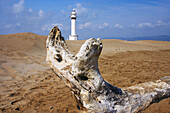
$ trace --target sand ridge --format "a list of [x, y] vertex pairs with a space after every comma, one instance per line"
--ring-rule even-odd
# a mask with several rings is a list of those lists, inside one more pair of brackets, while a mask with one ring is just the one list
[[[47, 36], [42, 36], [32, 33], [15, 33], [17, 34], [0, 35], [0, 97], [0, 108], [1, 112], [23, 112], [28, 113], [32, 112], [35, 113], [40, 112], [44, 113], [49, 112], [57, 112], [61, 113], [66, 112], [75, 113], [79, 112], [76, 102], [73, 95], [71, 94], [69, 90], [64, 84], [52, 71], [47, 65], [45, 60], [46, 56], [46, 52], [45, 43]], [[103, 49], [101, 55], [99, 59], [99, 68], [102, 75], [104, 79], [116, 86], [121, 87], [127, 87], [132, 85], [141, 83], [149, 81], [153, 81], [158, 79], [164, 76], [170, 76], [170, 42], [160, 41], [130, 41], [116, 40], [102, 40], [103, 44]], [[152, 105], [147, 109], [143, 112], [170, 112], [169, 106], [170, 104], [170, 98], [162, 100], [161, 102]], [[66, 41], [70, 50], [75, 54], [76, 54], [81, 46], [86, 40], [81, 40], [79, 41]]]

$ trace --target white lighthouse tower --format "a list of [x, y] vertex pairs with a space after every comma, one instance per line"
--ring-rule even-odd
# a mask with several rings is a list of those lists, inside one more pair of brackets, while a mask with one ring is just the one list
[[69, 40], [78, 40], [78, 35], [76, 35], [76, 22], [77, 14], [74, 8], [73, 11], [72, 11], [70, 16], [71, 20], [71, 35], [69, 35]]

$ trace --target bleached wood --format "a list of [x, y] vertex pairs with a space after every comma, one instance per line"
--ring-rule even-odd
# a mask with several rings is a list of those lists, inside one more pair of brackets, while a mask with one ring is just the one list
[[76, 98], [77, 102], [79, 105], [81, 111], [93, 113], [105, 113], [103, 112], [112, 113], [128, 113], [137, 112], [143, 110], [147, 107], [152, 103], [160, 99], [165, 98], [170, 96], [170, 77], [165, 77], [161, 79], [154, 82], [150, 82], [141, 84], [126, 88], [121, 89], [105, 81], [102, 77], [99, 71], [98, 66], [98, 59], [102, 50], [102, 43], [100, 39], [94, 39], [92, 38], [87, 40], [82, 46], [79, 51], [75, 56], [70, 52], [64, 39], [61, 34], [61, 32], [56, 25], [50, 32], [46, 42], [47, 52], [47, 56], [46, 60], [57, 76], [59, 76], [70, 89]]

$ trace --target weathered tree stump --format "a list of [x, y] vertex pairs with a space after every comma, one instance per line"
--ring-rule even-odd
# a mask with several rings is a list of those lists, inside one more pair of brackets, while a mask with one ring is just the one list
[[130, 112], [128, 113], [137, 112], [143, 110], [147, 107], [154, 102], [170, 96], [170, 77], [165, 77], [159, 80], [152, 82], [144, 83], [127, 88], [121, 89], [117, 87], [110, 84], [103, 79], [98, 68], [98, 59], [103, 47], [100, 39], [94, 39], [92, 38], [87, 40], [82, 46], [79, 51], [75, 56], [70, 52], [64, 39], [61, 34], [61, 32], [56, 25], [51, 31], [46, 42], [47, 52], [47, 56], [46, 60], [57, 76], [61, 78], [64, 82], [70, 89], [70, 90], [74, 95], [76, 99], [81, 111], [89, 112], [102, 113], [106, 112], [111, 113], [117, 112], [118, 113]]

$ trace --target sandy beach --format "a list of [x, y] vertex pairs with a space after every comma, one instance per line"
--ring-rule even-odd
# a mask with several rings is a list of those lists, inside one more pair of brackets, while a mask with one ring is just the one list
[[[67, 112], [72, 113], [78, 113], [79, 111], [77, 108], [76, 100], [69, 90], [65, 85], [53, 72], [49, 67], [46, 62], [46, 50], [45, 43], [47, 36], [43, 36], [32, 33], [15, 33], [17, 34], [0, 35], [0, 111], [3, 113], [13, 113], [17, 112], [32, 113], [63, 113]], [[127, 41], [111, 39], [110, 40], [102, 40], [103, 45], [103, 49], [101, 55], [99, 59], [99, 66], [100, 72], [104, 79], [112, 84], [121, 88], [130, 86], [150, 81], [154, 81], [159, 79], [165, 76], [170, 76], [170, 42], [162, 41]], [[162, 113], [170, 113], [170, 97], [157, 102], [153, 104], [143, 111], [143, 113], [153, 113], [157, 112]], [[81, 40], [79, 41], [66, 41], [70, 50], [71, 50], [73, 54], [76, 54], [81, 46], [86, 40]]]

